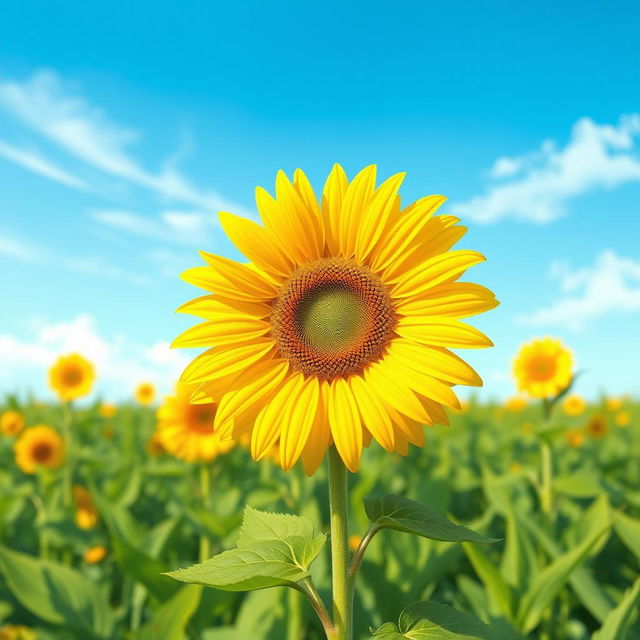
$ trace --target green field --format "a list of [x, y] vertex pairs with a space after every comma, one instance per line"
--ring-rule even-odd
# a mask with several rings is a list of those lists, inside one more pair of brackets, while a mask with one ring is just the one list
[[[427, 600], [470, 612], [491, 626], [499, 638], [604, 639], [640, 638], [637, 610], [640, 594], [640, 403], [625, 399], [620, 407], [609, 408], [604, 398], [577, 417], [567, 417], [559, 406], [546, 424], [536, 403], [516, 412], [499, 405], [471, 405], [451, 417], [451, 427], [427, 428], [425, 448], [412, 448], [407, 458], [386, 453], [374, 442], [365, 453], [359, 473], [350, 475], [350, 528], [353, 535], [365, 533], [368, 519], [361, 503], [369, 495], [399, 494], [435, 508], [453, 520], [500, 541], [491, 544], [451, 543], [422, 538], [395, 531], [384, 531], [371, 542], [358, 577], [355, 611], [356, 638], [446, 638], [450, 635], [372, 635], [371, 630], [396, 619], [408, 603]], [[34, 630], [38, 639], [103, 639], [310, 640], [325, 637], [312, 609], [297, 591], [280, 587], [242, 593], [185, 585], [161, 573], [196, 563], [204, 543], [214, 554], [235, 545], [245, 503], [262, 510], [295, 513], [306, 516], [323, 532], [329, 527], [325, 467], [309, 479], [299, 466], [285, 474], [271, 460], [255, 464], [241, 446], [211, 463], [211, 485], [203, 488], [202, 468], [149, 450], [148, 441], [155, 428], [155, 409], [122, 404], [111, 418], [102, 417], [99, 405], [66, 411], [62, 406], [7, 399], [2, 410], [19, 410], [28, 425], [45, 424], [61, 430], [66, 420], [71, 440], [65, 463], [57, 469], [24, 474], [14, 462], [14, 437], [4, 434], [0, 441], [0, 625], [22, 625]], [[66, 497], [72, 485], [87, 488], [97, 521], [91, 528], [79, 528], [75, 502]], [[325, 597], [330, 587], [328, 549], [324, 548], [310, 570], [319, 591]], [[100, 562], [86, 562], [87, 549], [104, 546], [107, 554]], [[605, 429], [591, 434], [588, 424], [595, 415], [604, 419]], [[0, 638], [32, 637], [5, 626]], [[567, 433], [583, 435], [571, 443]]]

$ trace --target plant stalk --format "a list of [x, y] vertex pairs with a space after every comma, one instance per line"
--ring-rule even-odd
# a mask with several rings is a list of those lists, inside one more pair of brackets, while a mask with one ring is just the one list
[[330, 533], [331, 540], [332, 570], [333, 617], [335, 633], [329, 636], [329, 640], [352, 640], [353, 636], [352, 620], [353, 598], [353, 591], [349, 573], [348, 522], [348, 501], [347, 470], [336, 449], [333, 445], [329, 450], [328, 460], [329, 464]]
[[[208, 503], [210, 494], [211, 476], [211, 472], [210, 465], [206, 463], [202, 463], [199, 468], [199, 478], [200, 492], [202, 504], [205, 511], [208, 507]], [[199, 546], [199, 561], [203, 562], [210, 557], [210, 542], [209, 538], [205, 532], [200, 533]]]

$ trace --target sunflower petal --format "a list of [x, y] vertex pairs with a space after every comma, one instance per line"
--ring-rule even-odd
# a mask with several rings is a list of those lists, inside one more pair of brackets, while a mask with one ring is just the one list
[[339, 236], [340, 238], [340, 219], [344, 195], [348, 187], [348, 179], [343, 169], [339, 164], [335, 164], [330, 173], [324, 187], [322, 197], [322, 210], [325, 232], [325, 242], [330, 254], [334, 256], [339, 255], [340, 249]]
[[363, 424], [369, 431], [380, 445], [388, 451], [394, 451], [394, 432], [392, 423], [389, 414], [384, 405], [373, 389], [369, 387], [363, 378], [358, 375], [350, 377], [349, 382], [361, 416]]
[[350, 387], [344, 378], [336, 378], [331, 382], [330, 389], [328, 414], [331, 431], [335, 445], [342, 459], [349, 470], [353, 472], [357, 471], [359, 465], [363, 444], [363, 432], [360, 420], [360, 415]]
[[453, 282], [440, 285], [426, 292], [424, 296], [410, 299], [403, 299], [397, 302], [396, 308], [399, 315], [412, 316], [422, 315], [431, 316], [447, 316], [453, 318], [466, 318], [495, 308], [499, 303], [491, 291], [480, 285], [464, 282]]
[[280, 439], [280, 460], [282, 468], [287, 471], [293, 467], [299, 458], [307, 442], [314, 423], [319, 401], [319, 384], [317, 379], [309, 376], [303, 383], [297, 398], [290, 400], [292, 407], [291, 418], [282, 424]]
[[230, 317], [234, 318], [242, 315], [261, 319], [266, 317], [272, 312], [268, 304], [257, 302], [240, 301], [222, 297], [216, 294], [211, 294], [196, 298], [180, 306], [175, 312], [186, 313], [198, 317], [211, 320]]
[[319, 381], [319, 390], [318, 404], [314, 418], [314, 422], [301, 455], [302, 463], [306, 474], [309, 476], [313, 475], [320, 465], [329, 446], [331, 437], [328, 419], [328, 404], [329, 384], [325, 381]]
[[339, 223], [339, 242], [340, 252], [343, 257], [348, 258], [353, 256], [355, 249], [356, 236], [359, 226], [358, 222], [360, 213], [367, 205], [375, 191], [376, 165], [370, 165], [357, 174], [348, 187], [343, 199]]
[[[219, 286], [223, 286], [228, 290], [228, 294], [235, 298], [241, 298], [248, 297], [253, 300], [268, 300], [274, 298], [277, 294], [277, 288], [271, 281], [249, 265], [242, 264], [226, 258], [201, 251], [200, 254], [213, 270], [220, 282]], [[218, 291], [224, 295], [224, 291]]]
[[445, 318], [434, 318], [422, 316], [407, 316], [399, 318], [395, 330], [401, 337], [420, 344], [453, 348], [478, 348], [494, 346], [485, 334], [465, 323]]
[[191, 327], [175, 338], [171, 345], [172, 348], [180, 347], [184, 348], [209, 347], [216, 345], [241, 344], [263, 336], [270, 331], [270, 324], [254, 318], [240, 318], [233, 320], [212, 320], [203, 322]]

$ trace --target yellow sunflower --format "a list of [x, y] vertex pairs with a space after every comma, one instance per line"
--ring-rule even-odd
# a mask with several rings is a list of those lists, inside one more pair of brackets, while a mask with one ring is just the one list
[[565, 434], [565, 438], [569, 446], [573, 448], [577, 448], [581, 447], [584, 443], [585, 436], [583, 431], [579, 429], [570, 429]]
[[562, 407], [565, 414], [573, 417], [581, 415], [586, 409], [587, 405], [584, 399], [580, 395], [576, 394], [571, 394], [566, 397], [562, 403]]
[[620, 427], [628, 427], [631, 423], [631, 416], [629, 412], [623, 410], [616, 413], [615, 418], [615, 424]]
[[591, 438], [597, 439], [601, 438], [605, 436], [608, 430], [608, 426], [604, 416], [600, 415], [595, 415], [590, 418], [587, 424], [586, 428], [588, 433]]
[[18, 411], [10, 410], [5, 412], [4, 412], [0, 418], [0, 429], [4, 436], [14, 436], [20, 433], [25, 425], [24, 417]]
[[541, 339], [535, 339], [531, 342], [522, 346], [514, 362], [514, 373], [519, 390], [538, 398], [550, 398], [555, 396], [570, 384], [572, 377], [573, 359], [570, 351], [557, 339], [546, 337]]
[[53, 429], [46, 425], [39, 425], [26, 429], [14, 445], [16, 463], [23, 472], [31, 474], [35, 473], [38, 467], [57, 468], [63, 463], [65, 455], [64, 444], [61, 436]]
[[526, 407], [527, 403], [526, 399], [522, 395], [509, 397], [505, 402], [505, 407], [509, 412], [516, 413], [522, 411]]
[[91, 496], [88, 490], [81, 486], [77, 485], [73, 487], [73, 494], [76, 504], [75, 521], [77, 526], [82, 529], [90, 529], [96, 526], [98, 519], [98, 513]]
[[211, 402], [191, 405], [190, 400], [193, 388], [185, 385], [178, 385], [175, 395], [166, 398], [157, 413], [157, 441], [152, 445], [156, 448], [160, 446], [169, 453], [178, 458], [189, 462], [210, 461], [227, 452], [236, 444], [232, 441], [222, 442], [218, 432], [214, 433], [213, 426], [217, 405]]
[[84, 561], [88, 564], [97, 564], [103, 561], [107, 554], [107, 550], [103, 545], [99, 545], [88, 548], [84, 553], [83, 556]]
[[37, 640], [37, 634], [34, 629], [21, 625], [6, 624], [0, 627], [0, 640]]
[[144, 405], [149, 405], [153, 403], [156, 394], [154, 385], [148, 382], [143, 382], [136, 387], [135, 393], [135, 397], [139, 404]]
[[282, 171], [277, 174], [275, 198], [259, 187], [255, 195], [263, 226], [228, 213], [220, 213], [221, 224], [233, 243], [251, 261], [247, 264], [202, 252], [206, 265], [185, 271], [183, 279], [210, 292], [178, 309], [205, 320], [176, 338], [174, 347], [210, 347], [187, 367], [181, 381], [197, 386], [192, 402], [219, 402], [214, 428], [226, 440], [251, 432], [251, 456], [260, 460], [278, 443], [281, 467], [288, 471], [300, 457], [308, 474], [315, 472], [332, 442], [349, 470], [357, 470], [363, 448], [372, 437], [388, 450], [406, 453], [409, 444], [424, 445], [423, 425], [449, 422], [443, 407], [460, 408], [452, 387], [457, 384], [481, 386], [480, 376], [449, 348], [479, 348], [493, 345], [484, 334], [459, 320], [496, 307], [496, 297], [483, 286], [457, 281], [467, 269], [486, 260], [480, 253], [468, 250], [450, 250], [466, 231], [452, 215], [433, 216], [445, 197], [429, 195], [403, 208], [398, 191], [405, 174], [394, 175], [376, 188], [376, 166], [365, 167], [350, 183], [342, 167], [334, 165], [319, 201], [303, 171], [295, 170], [292, 183]]
[[117, 409], [116, 405], [109, 403], [105, 403], [100, 406], [99, 412], [102, 417], [106, 419], [112, 418], [117, 413]]
[[86, 395], [89, 393], [95, 380], [95, 374], [93, 365], [87, 360], [79, 354], [70, 354], [72, 355], [63, 356], [58, 359], [49, 371], [49, 385], [62, 401], [67, 401], [76, 399]]

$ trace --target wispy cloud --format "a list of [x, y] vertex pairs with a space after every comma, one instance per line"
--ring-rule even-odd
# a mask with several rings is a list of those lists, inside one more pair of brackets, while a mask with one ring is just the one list
[[612, 188], [629, 182], [640, 182], [640, 157], [637, 140], [640, 135], [640, 114], [621, 116], [617, 125], [600, 125], [587, 118], [580, 119], [573, 127], [569, 141], [564, 147], [559, 148], [556, 142], [549, 140], [544, 142], [538, 150], [518, 156], [498, 158], [490, 171], [492, 182], [485, 194], [476, 196], [467, 201], [453, 204], [451, 210], [455, 213], [482, 223], [495, 222], [506, 218], [541, 223], [547, 223], [563, 215], [571, 199], [598, 188]]
[[0, 156], [32, 172], [64, 185], [74, 188], [84, 190], [88, 188], [88, 184], [84, 181], [74, 175], [59, 167], [52, 162], [44, 158], [38, 153], [14, 146], [4, 141], [0, 140]]
[[39, 70], [25, 81], [0, 81], [0, 105], [30, 128], [58, 145], [67, 152], [105, 173], [150, 190], [165, 199], [186, 203], [209, 210], [225, 209], [245, 213], [242, 207], [226, 200], [218, 192], [198, 188], [175, 168], [175, 158], [171, 158], [159, 172], [147, 170], [131, 155], [129, 150], [132, 144], [140, 139], [140, 133], [134, 129], [123, 127], [111, 121], [103, 111], [81, 96], [70, 92], [55, 72], [48, 70]]
[[[59, 355], [78, 351], [94, 363], [98, 377], [97, 392], [118, 399], [131, 397], [136, 384], [142, 381], [152, 381], [162, 392], [169, 391], [189, 359], [182, 353], [171, 349], [166, 341], [139, 345], [121, 334], [106, 336], [102, 334], [92, 316], [81, 314], [67, 321], [58, 323], [50, 323], [42, 320], [31, 325], [24, 340], [8, 334], [0, 334], [0, 360], [4, 364], [0, 371], [0, 388], [15, 390], [33, 390], [34, 381], [45, 381], [47, 370]], [[37, 390], [43, 393], [49, 393], [42, 382]]]
[[551, 277], [558, 281], [560, 289], [564, 295], [548, 307], [536, 311], [518, 319], [525, 324], [562, 326], [572, 330], [581, 330], [592, 320], [610, 314], [640, 312], [640, 261], [627, 257], [622, 257], [610, 250], [605, 250], [598, 255], [592, 265], [581, 269], [574, 269], [565, 262], [555, 262], [551, 268]]
[[101, 278], [114, 279], [137, 285], [148, 285], [152, 281], [147, 275], [132, 273], [131, 271], [105, 261], [101, 256], [97, 255], [74, 256], [53, 251], [11, 236], [0, 230], [0, 257], [8, 258], [19, 261], [45, 265], [49, 268], [56, 269], [60, 268], [67, 271], [79, 274], [94, 275]]
[[170, 244], [180, 244], [195, 245], [206, 241], [213, 242], [216, 231], [219, 227], [217, 216], [212, 213], [207, 213], [195, 211], [164, 211], [155, 216], [123, 210], [106, 209], [94, 211], [90, 213], [91, 218], [104, 225], [116, 230], [161, 241]]

